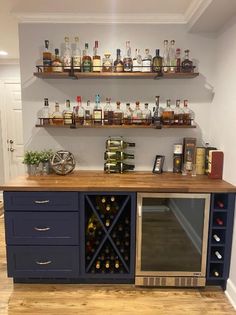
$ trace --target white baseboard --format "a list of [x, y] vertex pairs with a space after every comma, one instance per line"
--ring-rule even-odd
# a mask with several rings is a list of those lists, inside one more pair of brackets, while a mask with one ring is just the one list
[[225, 293], [228, 299], [236, 311], [236, 287], [234, 283], [229, 279], [227, 281], [227, 285]]

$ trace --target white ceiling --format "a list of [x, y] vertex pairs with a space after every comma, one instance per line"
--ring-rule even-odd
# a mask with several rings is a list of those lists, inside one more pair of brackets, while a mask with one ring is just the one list
[[236, 13], [236, 0], [145, 0], [144, 2], [140, 0], [38, 0], [0, 0], [1, 7], [0, 16], [0, 50], [4, 50], [8, 52], [8, 57], [0, 57], [0, 63], [7, 62], [19, 58], [18, 39], [18, 21], [25, 23], [28, 22], [57, 22], [98, 23], [146, 23], [153, 24], [162, 23], [185, 24], [190, 31], [216, 32]]

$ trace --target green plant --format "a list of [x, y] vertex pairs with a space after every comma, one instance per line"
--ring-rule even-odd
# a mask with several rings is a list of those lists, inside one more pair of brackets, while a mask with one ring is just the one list
[[44, 163], [49, 161], [53, 155], [54, 154], [52, 150], [51, 149], [49, 150], [44, 150], [39, 153], [40, 157], [40, 162]]
[[37, 151], [26, 151], [24, 155], [23, 163], [29, 165], [38, 165], [40, 162], [40, 153]]

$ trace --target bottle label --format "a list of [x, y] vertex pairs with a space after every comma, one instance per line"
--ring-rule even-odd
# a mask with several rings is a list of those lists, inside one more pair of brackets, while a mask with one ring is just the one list
[[73, 66], [75, 70], [80, 70], [81, 68], [81, 57], [79, 56], [74, 56], [73, 59]]
[[137, 59], [134, 59], [133, 62], [133, 72], [141, 72], [142, 70], [142, 64], [140, 62], [139, 63]]
[[55, 72], [62, 72], [63, 70], [61, 62], [54, 61], [53, 64], [52, 71]]
[[151, 72], [151, 60], [147, 59], [148, 60], [143, 60], [142, 72]]
[[115, 71], [118, 72], [123, 72], [123, 68], [124, 70], [123, 65], [122, 63], [118, 63], [115, 67]]
[[101, 72], [101, 60], [99, 59], [93, 59], [93, 72]]
[[71, 57], [69, 55], [66, 55], [63, 57], [63, 61], [64, 69], [71, 69]]
[[91, 64], [90, 60], [85, 60], [83, 63], [83, 72], [91, 72]]

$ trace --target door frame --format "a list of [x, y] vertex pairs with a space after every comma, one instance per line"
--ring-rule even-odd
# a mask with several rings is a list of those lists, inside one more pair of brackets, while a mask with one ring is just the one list
[[8, 158], [7, 141], [7, 102], [5, 89], [5, 85], [8, 84], [21, 84], [20, 77], [19, 79], [15, 78], [4, 78], [0, 79], [0, 99], [1, 113], [2, 111], [1, 118], [1, 124], [2, 128], [1, 132], [2, 142], [3, 164], [3, 174], [0, 175], [3, 176], [4, 183], [10, 180], [10, 175], [9, 177], [10, 172], [9, 165], [7, 162], [9, 157]]

